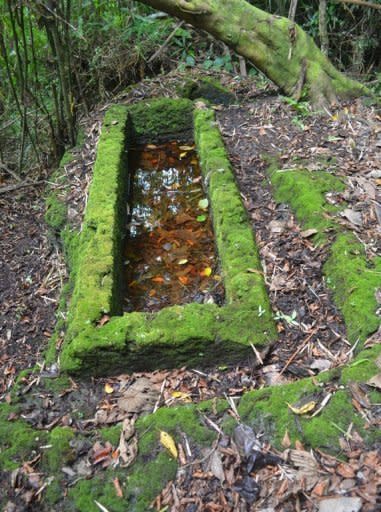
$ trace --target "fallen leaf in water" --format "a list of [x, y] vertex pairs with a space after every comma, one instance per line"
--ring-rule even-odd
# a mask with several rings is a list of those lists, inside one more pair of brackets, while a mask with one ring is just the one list
[[151, 279], [151, 280], [156, 283], [164, 283], [164, 278], [160, 276], [156, 276]]
[[104, 391], [108, 394], [110, 394], [114, 392], [114, 389], [112, 385], [108, 383], [106, 383], [104, 389]]
[[161, 430], [160, 435], [160, 442], [171, 454], [176, 460], [178, 456], [178, 451], [175, 443], [173, 439], [167, 432]]

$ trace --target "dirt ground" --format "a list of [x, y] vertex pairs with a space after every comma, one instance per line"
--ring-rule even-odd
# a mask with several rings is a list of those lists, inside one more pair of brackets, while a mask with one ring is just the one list
[[[97, 424], [114, 424], [120, 417], [116, 401], [131, 384], [144, 378], [161, 391], [152, 407], [179, 405], [187, 397], [193, 402], [216, 397], [239, 397], [246, 391], [268, 385], [285, 383], [348, 363], [354, 355], [340, 313], [336, 308], [322, 276], [322, 266], [327, 256], [328, 245], [317, 248], [286, 205], [276, 203], [266, 176], [266, 155], [276, 155], [284, 167], [291, 168], [302, 158], [309, 170], [318, 169], [323, 156], [332, 171], [348, 180], [349, 187], [337, 201], [346, 201], [349, 213], [340, 220], [363, 243], [369, 257], [380, 253], [381, 237], [381, 112], [376, 107], [355, 101], [318, 115], [311, 114], [306, 107], [289, 104], [269, 86], [259, 90], [251, 80], [236, 81], [226, 75], [222, 80], [235, 91], [239, 104], [216, 107], [217, 118], [257, 240], [273, 309], [278, 319], [279, 342], [262, 354], [261, 363], [251, 367], [246, 361], [234, 367], [208, 369], [184, 368], [151, 373], [117, 376], [89, 381], [72, 381], [65, 391], [56, 396], [44, 387], [44, 378], [55, 378], [58, 368], [44, 368], [44, 352], [55, 327], [55, 313], [61, 287], [67, 276], [59, 242], [44, 224], [44, 186], [26, 187], [0, 196], [0, 357], [0, 399], [9, 403], [16, 378], [21, 371], [39, 365], [40, 371], [22, 379], [21, 416], [33, 427], [47, 431], [56, 426], [65, 425], [89, 434], [93, 442], [87, 449], [94, 457]], [[377, 497], [381, 484], [381, 458], [379, 446], [366, 446], [359, 437], [346, 438], [340, 449], [347, 462], [322, 452], [314, 454], [318, 477], [312, 488], [301, 485], [282, 487], [282, 470], [275, 459], [258, 466], [256, 480], [245, 480], [247, 469], [242, 463], [237, 445], [218, 434], [226, 455], [210, 469], [196, 459], [191, 471], [179, 475], [156, 500], [155, 510], [181, 511], [316, 510], [324, 497], [353, 500], [342, 503], [348, 507], [357, 506], [360, 499], [363, 512], [381, 510]], [[68, 199], [73, 218], [80, 222], [92, 169], [103, 107], [91, 119], [82, 120], [88, 138], [67, 171], [72, 180]], [[6, 512], [44, 510], [44, 484], [49, 476], [36, 469], [39, 476], [32, 481], [27, 465], [34, 464], [26, 460], [21, 462], [23, 477], [18, 479], [6, 472], [1, 472], [0, 489], [7, 499]], [[179, 77], [171, 75], [168, 79], [145, 82], [119, 100], [129, 102], [161, 95], [171, 96]], [[302, 445], [294, 447], [305, 459], [302, 465], [309, 464], [308, 453]], [[1, 175], [0, 187], [13, 183], [9, 176]], [[64, 497], [54, 510], [68, 510]], [[94, 463], [88, 479], [103, 469]], [[381, 411], [373, 411], [376, 420], [380, 422]], [[266, 452], [278, 456], [282, 455], [268, 447]], [[278, 500], [268, 501], [275, 493]], [[82, 409], [81, 418], [74, 412]], [[295, 471], [294, 481], [301, 480]], [[284, 448], [290, 448], [284, 439]]]

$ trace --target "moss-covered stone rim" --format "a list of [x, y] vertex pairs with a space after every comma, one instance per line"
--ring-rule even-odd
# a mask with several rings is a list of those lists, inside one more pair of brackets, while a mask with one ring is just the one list
[[316, 229], [314, 240], [315, 245], [330, 242], [328, 257], [323, 266], [323, 272], [327, 285], [331, 289], [334, 302], [343, 315], [347, 331], [347, 338], [352, 344], [356, 344], [356, 350], [361, 350], [367, 338], [379, 328], [381, 319], [377, 311], [379, 307], [376, 297], [376, 290], [381, 287], [381, 257], [376, 256], [372, 260], [368, 259], [363, 245], [359, 242], [353, 234], [338, 223], [337, 216], [344, 206], [332, 206], [326, 199], [326, 193], [331, 192], [343, 192], [345, 188], [344, 180], [323, 170], [317, 171], [310, 171], [303, 168], [295, 169], [281, 169], [276, 161], [272, 161], [268, 170], [275, 198], [278, 202], [287, 203], [291, 208], [304, 229]]
[[[60, 356], [61, 369], [70, 372], [106, 373], [122, 369], [154, 369], [159, 367], [201, 363], [207, 365], [241, 359], [251, 353], [251, 344], [264, 345], [276, 339], [276, 331], [255, 240], [213, 112], [201, 103], [197, 109], [189, 99], [159, 99], [130, 106], [116, 105], [109, 109], [104, 120], [80, 241], [79, 256], [75, 271], [75, 283], [68, 316], [66, 337]], [[177, 132], [187, 133], [191, 125], [210, 202], [217, 248], [226, 292], [226, 304], [222, 306], [192, 304], [168, 307], [155, 314], [134, 312], [121, 315], [118, 284], [119, 279], [123, 222], [124, 185], [127, 181], [126, 149], [130, 143], [148, 132], [153, 143], [157, 134]], [[104, 316], [110, 317], [105, 325], [99, 326]]]

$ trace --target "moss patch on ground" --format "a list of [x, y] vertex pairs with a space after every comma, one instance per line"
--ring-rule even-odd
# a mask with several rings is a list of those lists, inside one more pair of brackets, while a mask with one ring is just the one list
[[339, 234], [330, 249], [330, 255], [324, 266], [324, 272], [328, 286], [332, 289], [335, 302], [342, 312], [346, 326], [348, 339], [353, 343], [359, 341], [361, 346], [368, 336], [373, 333], [379, 328], [381, 319], [377, 312], [379, 305], [376, 299], [376, 291], [381, 288], [381, 257], [376, 257], [371, 261], [367, 259], [363, 245], [351, 234], [347, 233]]
[[[140, 370], [196, 364], [207, 365], [239, 360], [251, 353], [251, 343], [263, 345], [276, 338], [276, 331], [255, 242], [220, 133], [216, 125], [213, 112], [203, 108], [194, 111], [194, 132], [204, 177], [207, 182], [218, 251], [220, 257], [227, 299], [226, 306], [191, 304], [166, 308], [156, 314], [130, 313], [119, 316], [117, 303], [118, 293], [117, 286], [119, 265], [117, 250], [120, 245], [121, 228], [117, 223], [121, 194], [118, 183], [123, 178], [123, 153], [130, 142], [125, 126], [131, 126], [136, 136], [145, 128], [154, 137], [158, 131], [165, 132], [167, 126], [188, 126], [193, 104], [188, 100], [175, 100], [163, 99], [135, 105], [131, 107], [113, 107], [106, 115], [100, 142], [83, 230], [77, 251], [73, 271], [75, 286], [71, 302], [64, 347], [60, 356], [61, 368], [67, 371], [103, 374], [118, 371]], [[98, 327], [97, 322], [106, 314], [112, 317], [104, 326]]]
[[17, 408], [6, 404], [0, 404], [0, 469], [3, 471], [11, 471], [20, 466], [23, 462], [29, 458], [33, 458], [33, 453], [36, 455], [39, 445], [44, 444], [46, 440], [46, 432], [39, 432], [34, 430], [22, 420], [11, 420], [12, 415], [17, 415]]
[[325, 197], [325, 193], [343, 191], [346, 187], [341, 180], [323, 171], [289, 170], [277, 170], [275, 163], [270, 167], [269, 172], [276, 200], [289, 204], [295, 213], [297, 218], [306, 229], [313, 228], [319, 230], [314, 240], [316, 244], [328, 241], [328, 231], [336, 237], [330, 248], [330, 254], [323, 268], [327, 284], [333, 290], [333, 298], [343, 315], [346, 326], [348, 339], [353, 343], [358, 343], [359, 349], [367, 337], [376, 331], [380, 325], [380, 317], [377, 313], [378, 305], [376, 298], [376, 292], [381, 286], [381, 257], [376, 257], [371, 260], [367, 259], [364, 248], [351, 233], [345, 231], [335, 220], [334, 215], [338, 213], [339, 208], [328, 204]]
[[188, 98], [192, 100], [203, 99], [213, 104], [220, 104], [227, 105], [238, 102], [234, 94], [221, 84], [218, 80], [208, 77], [201, 77], [196, 79], [192, 78], [187, 79], [183, 85], [178, 90], [179, 95], [185, 98]]
[[341, 192], [346, 189], [344, 183], [338, 178], [327, 172], [321, 171], [311, 171], [303, 169], [278, 169], [275, 163], [269, 169], [269, 173], [274, 192], [274, 196], [277, 202], [290, 204], [297, 218], [303, 225], [304, 229], [316, 229], [317, 233], [314, 237], [314, 242], [318, 244], [328, 241], [327, 233], [334, 231], [338, 228], [333, 217], [340, 211], [339, 207], [329, 204], [326, 199], [326, 194], [330, 192]]

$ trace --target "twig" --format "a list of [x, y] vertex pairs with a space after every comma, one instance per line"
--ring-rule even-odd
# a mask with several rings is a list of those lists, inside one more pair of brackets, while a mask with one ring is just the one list
[[279, 377], [284, 373], [291, 363], [300, 352], [301, 352], [311, 339], [313, 335], [314, 335], [316, 331], [313, 331], [304, 341], [300, 347], [294, 352], [288, 360], [285, 365], [282, 369], [279, 374]]
[[43, 183], [45, 183], [45, 180], [39, 180], [34, 182], [28, 183], [21, 183], [13, 185], [6, 186], [0, 188], [0, 194], [2, 194], [16, 190], [21, 188], [37, 186]]
[[148, 64], [152, 62], [162, 51], [168, 44], [175, 35], [178, 29], [185, 23], [184, 21], [180, 21], [175, 27], [173, 31], [172, 31], [164, 42], [154, 54], [149, 58], [147, 62]]
[[250, 345], [253, 351], [261, 366], [263, 366], [264, 363], [260, 353], [257, 350], [253, 343], [250, 343]]
[[0, 168], [9, 174], [15, 179], [20, 182], [22, 181], [22, 179], [19, 174], [14, 171], [13, 171], [3, 163], [1, 161], [0, 163]]

